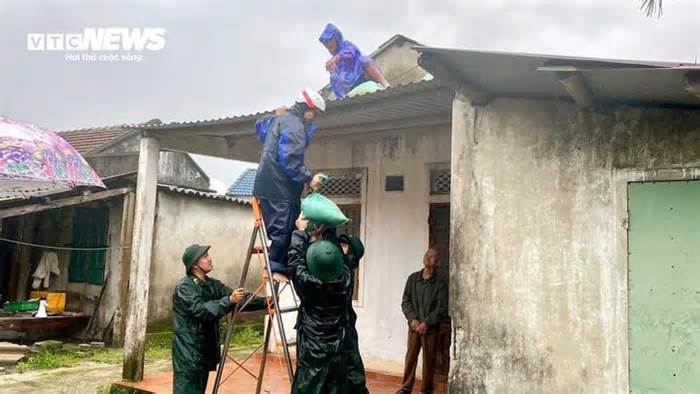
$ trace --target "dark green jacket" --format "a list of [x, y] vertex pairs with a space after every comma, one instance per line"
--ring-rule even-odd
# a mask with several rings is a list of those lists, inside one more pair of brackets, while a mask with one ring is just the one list
[[437, 327], [440, 321], [447, 313], [447, 289], [445, 281], [440, 279], [436, 271], [430, 279], [423, 279], [421, 270], [410, 275], [406, 283], [402, 301], [402, 310], [409, 324], [414, 319], [425, 323], [429, 328], [433, 328]]
[[[172, 352], [173, 372], [208, 371], [215, 370], [220, 358], [220, 345], [219, 322], [220, 318], [231, 312], [234, 306], [228, 299], [233, 290], [212, 277], [203, 282], [194, 276], [189, 275], [184, 277], [177, 283], [173, 296], [173, 320], [174, 334]], [[246, 310], [266, 309], [266, 301], [262, 298], [258, 298], [247, 305]], [[246, 299], [251, 295], [247, 294]]]
[[[357, 318], [352, 306], [352, 300], [354, 285], [354, 273], [359, 264], [359, 259], [346, 254], [343, 274], [336, 281], [322, 282], [311, 274], [306, 263], [306, 252], [309, 245], [309, 233], [297, 230], [292, 234], [288, 264], [291, 270], [291, 279], [301, 302], [297, 322], [297, 348], [298, 366], [292, 387], [292, 394], [344, 394], [367, 393], [363, 363], [359, 352], [358, 339], [355, 323]], [[340, 248], [338, 239], [335, 234], [335, 230], [328, 230], [323, 234], [323, 238], [334, 243]]]

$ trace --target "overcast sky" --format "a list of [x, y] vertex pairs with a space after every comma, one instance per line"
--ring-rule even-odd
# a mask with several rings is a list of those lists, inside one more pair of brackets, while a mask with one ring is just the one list
[[[236, 1], [134, 0], [104, 1], [0, 0], [0, 87], [0, 114], [58, 130], [144, 121], [157, 117], [165, 121], [204, 119], [259, 111], [290, 102], [300, 87], [321, 87], [328, 77], [322, 65], [328, 56], [317, 39], [326, 22], [332, 21], [367, 54], [394, 34], [401, 33], [430, 46], [520, 51], [583, 56], [694, 62], [700, 51], [700, 0], [666, 0], [663, 18], [646, 18], [639, 9], [639, 0], [499, 0], [465, 1], [461, 0], [313, 1], [284, 1], [276, 0]], [[111, 63], [65, 61], [63, 52], [30, 52], [26, 50], [27, 33], [76, 33], [87, 27], [162, 27], [167, 30], [165, 48], [158, 52], [146, 52], [141, 63], [125, 62]]]
[[[639, 9], [639, 0], [465, 0], [304, 1], [258, 0], [254, 1], [154, 0], [95, 1], [91, 0], [0, 0], [0, 114], [57, 130], [147, 121], [154, 118], [170, 121], [206, 119], [255, 112], [290, 103], [301, 87], [322, 87], [328, 78], [323, 66], [328, 55], [317, 39], [325, 24], [332, 21], [367, 54], [394, 34], [401, 33], [429, 46], [498, 50], [626, 59], [695, 62], [700, 51], [700, 0], [664, 0], [664, 15], [660, 18], [647, 18]], [[166, 29], [166, 46], [159, 52], [144, 51], [142, 62], [66, 62], [64, 52], [31, 52], [27, 50], [27, 33], [79, 33], [88, 27], [160, 27]]]

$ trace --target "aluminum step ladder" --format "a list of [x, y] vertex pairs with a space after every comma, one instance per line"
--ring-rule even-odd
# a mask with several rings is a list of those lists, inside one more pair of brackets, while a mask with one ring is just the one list
[[[272, 330], [273, 321], [276, 322], [284, 355], [287, 373], [290, 383], [293, 381], [294, 373], [289, 347], [297, 344], [287, 341], [282, 315], [287, 313], [296, 312], [299, 308], [299, 300], [295, 293], [291, 282], [281, 285], [273, 282], [268, 249], [271, 244], [268, 238], [266, 229], [259, 203], [257, 199], [253, 196], [252, 205], [255, 221], [238, 288], [243, 288], [247, 278], [251, 260], [253, 255], [257, 255], [259, 262], [262, 255], [266, 275], [251, 297], [243, 304], [239, 303], [229, 316], [227, 330], [221, 353], [221, 360], [219, 364], [212, 393], [217, 394], [220, 387], [228, 378], [241, 369], [257, 381], [256, 394], [261, 392], [267, 356]], [[259, 345], [246, 359], [240, 362], [228, 355], [230, 344], [239, 312], [265, 288], [267, 287], [266, 291], [271, 297], [271, 301], [268, 307], [268, 318], [263, 344]], [[254, 374], [243, 366], [249, 360], [262, 348], [262, 358], [258, 374]], [[280, 294], [289, 287], [295, 305], [291, 307], [280, 308], [279, 300]], [[224, 367], [228, 358], [238, 366], [229, 376], [224, 377]]]

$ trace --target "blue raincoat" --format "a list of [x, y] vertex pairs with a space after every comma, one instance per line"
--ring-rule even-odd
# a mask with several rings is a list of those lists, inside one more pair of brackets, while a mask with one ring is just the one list
[[311, 181], [312, 175], [304, 162], [305, 150], [310, 143], [317, 129], [315, 122], [304, 121], [303, 115], [305, 104], [296, 104], [289, 109], [287, 114], [262, 118], [256, 122], [256, 132], [258, 140], [264, 144], [255, 179], [253, 194], [259, 200], [269, 239], [273, 242], [269, 250], [270, 264], [273, 272], [287, 273], [287, 251], [296, 220], [300, 211], [300, 199], [305, 183]]
[[336, 68], [330, 71], [330, 85], [337, 98], [343, 98], [354, 88], [360, 84], [367, 81], [364, 71], [364, 67], [368, 64], [374, 62], [371, 58], [362, 54], [358, 47], [351, 42], [344, 39], [342, 34], [338, 28], [333, 24], [329, 23], [318, 40], [323, 44], [334, 38], [337, 44], [337, 49], [330, 54], [334, 56], [338, 55], [340, 58], [336, 63]]

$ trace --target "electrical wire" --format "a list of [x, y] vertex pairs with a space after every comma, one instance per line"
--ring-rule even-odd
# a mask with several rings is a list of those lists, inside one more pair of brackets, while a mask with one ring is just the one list
[[103, 247], [66, 247], [46, 245], [32, 243], [26, 242], [0, 237], [0, 241], [19, 245], [32, 247], [36, 248], [53, 250], [72, 251], [99, 251], [127, 249], [131, 247], [130, 245], [123, 246]]

